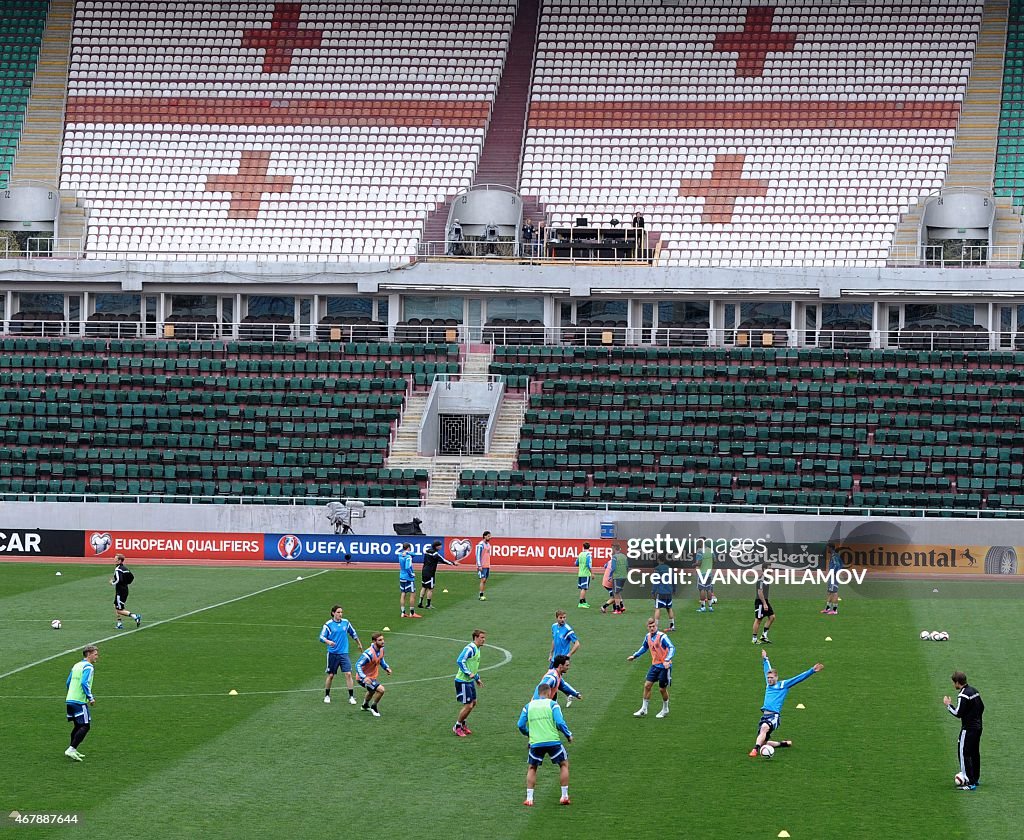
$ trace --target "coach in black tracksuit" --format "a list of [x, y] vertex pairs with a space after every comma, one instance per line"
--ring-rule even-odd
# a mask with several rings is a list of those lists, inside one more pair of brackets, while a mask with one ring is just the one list
[[980, 776], [980, 743], [983, 727], [982, 721], [984, 709], [984, 704], [979, 692], [968, 684], [966, 675], [962, 672], [954, 672], [950, 678], [958, 692], [955, 706], [949, 696], [944, 696], [943, 701], [951, 715], [960, 719], [961, 731], [958, 740], [958, 755], [961, 773], [965, 775], [968, 783], [963, 788], [972, 789], [978, 784]]

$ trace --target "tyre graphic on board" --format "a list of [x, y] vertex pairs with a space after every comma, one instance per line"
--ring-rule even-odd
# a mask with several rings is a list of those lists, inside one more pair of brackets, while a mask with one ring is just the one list
[[1017, 575], [1017, 555], [1013, 546], [991, 546], [986, 554], [984, 566], [984, 572], [988, 574]]

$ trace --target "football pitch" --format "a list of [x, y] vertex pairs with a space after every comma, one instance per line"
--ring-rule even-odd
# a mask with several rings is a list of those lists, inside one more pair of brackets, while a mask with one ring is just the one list
[[[777, 618], [768, 652], [783, 679], [822, 661], [826, 669], [790, 691], [778, 736], [795, 742], [770, 760], [749, 758], [764, 690], [759, 646], [751, 645], [752, 587], [721, 588], [715, 614], [696, 614], [695, 592], [678, 594], [671, 713], [659, 721], [657, 688], [648, 718], [634, 719], [650, 657], [626, 663], [643, 639], [652, 602], [630, 601], [625, 616], [601, 615], [599, 578], [588, 610], [577, 609], [573, 574], [495, 574], [481, 604], [474, 575], [441, 569], [434, 607], [422, 620], [399, 619], [397, 573], [356, 569], [137, 567], [128, 608], [143, 613], [142, 629], [114, 631], [108, 566], [0, 564], [0, 730], [0, 821], [11, 835], [173, 838], [416, 836], [459, 838], [600, 837], [775, 838], [784, 830], [793, 838], [1005, 838], [1019, 835], [1016, 759], [1022, 738], [1020, 662], [1013, 648], [1024, 614], [1021, 585], [1001, 582], [872, 581], [844, 591], [840, 616], [819, 616], [825, 592], [801, 587], [772, 588]], [[566, 677], [585, 697], [564, 711], [576, 741], [569, 746], [572, 805], [560, 807], [557, 768], [547, 763], [538, 773], [536, 808], [524, 808], [526, 740], [516, 729], [518, 714], [546, 669], [554, 610], [564, 608], [582, 643]], [[393, 670], [378, 720], [348, 703], [343, 676], [335, 678], [331, 705], [323, 704], [325, 651], [317, 636], [334, 603], [340, 603], [366, 645], [372, 632], [387, 626], [385, 655]], [[956, 669], [964, 670], [986, 701], [981, 787], [969, 793], [954, 789], [956, 722], [940, 704]], [[71, 725], [64, 718], [65, 679], [87, 643], [98, 643], [92, 730], [81, 746], [82, 764], [64, 757]], [[488, 631], [478, 706], [469, 719], [474, 735], [453, 737], [455, 659], [477, 626]], [[8, 814], [79, 814], [78, 828], [13, 826]], [[922, 642], [923, 629], [949, 631], [950, 642]]]

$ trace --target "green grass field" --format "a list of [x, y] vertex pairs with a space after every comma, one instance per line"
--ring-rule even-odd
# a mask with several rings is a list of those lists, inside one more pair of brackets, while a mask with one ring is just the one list
[[[826, 670], [791, 691], [779, 734], [796, 744], [769, 761], [748, 758], [764, 690], [759, 647], [751, 646], [752, 591], [722, 590], [714, 615], [696, 615], [692, 593], [679, 597], [672, 709], [668, 719], [634, 718], [648, 661], [625, 662], [642, 640], [650, 602], [631, 602], [625, 617], [577, 609], [573, 575], [497, 574], [480, 604], [473, 575], [441, 571], [435, 609], [422, 621], [399, 620], [396, 573], [350, 569], [141, 567], [128, 606], [144, 613], [143, 627], [114, 635], [108, 567], [36, 565], [0, 565], [1, 812], [79, 812], [81, 836], [154, 838], [396, 836], [519, 838], [542, 836], [774, 838], [784, 829], [794, 838], [1005, 838], [1019, 835], [1015, 756], [1020, 741], [1020, 668], [1013, 641], [1024, 616], [1019, 586], [1011, 583], [877, 582], [846, 592], [839, 617], [819, 616], [823, 593], [800, 588], [772, 591], [778, 617], [769, 651], [783, 678], [822, 660]], [[583, 643], [568, 677], [586, 698], [565, 712], [577, 739], [570, 751], [572, 806], [559, 807], [556, 767], [540, 769], [535, 809], [523, 808], [526, 744], [514, 723], [546, 666], [553, 611], [564, 606]], [[348, 704], [342, 677], [336, 678], [332, 705], [322, 704], [324, 652], [316, 637], [332, 603], [340, 602], [366, 644], [372, 631], [388, 625], [386, 656], [394, 669], [378, 720]], [[953, 669], [964, 669], [987, 703], [982, 786], [972, 793], [954, 790], [956, 723], [941, 705]], [[64, 719], [64, 681], [83, 644], [99, 640], [93, 727], [82, 747], [83, 764], [64, 758], [70, 726]], [[469, 739], [454, 738], [453, 661], [475, 626], [488, 630], [484, 680]], [[10, 836], [58, 836], [69, 829], [16, 827]], [[950, 631], [949, 643], [920, 642], [921, 629]]]

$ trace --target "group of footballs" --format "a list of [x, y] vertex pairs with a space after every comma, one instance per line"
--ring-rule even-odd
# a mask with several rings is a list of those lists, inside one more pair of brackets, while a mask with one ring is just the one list
[[950, 637], [948, 632], [944, 631], [931, 631], [923, 630], [920, 634], [920, 640], [943, 641], [948, 641]]

